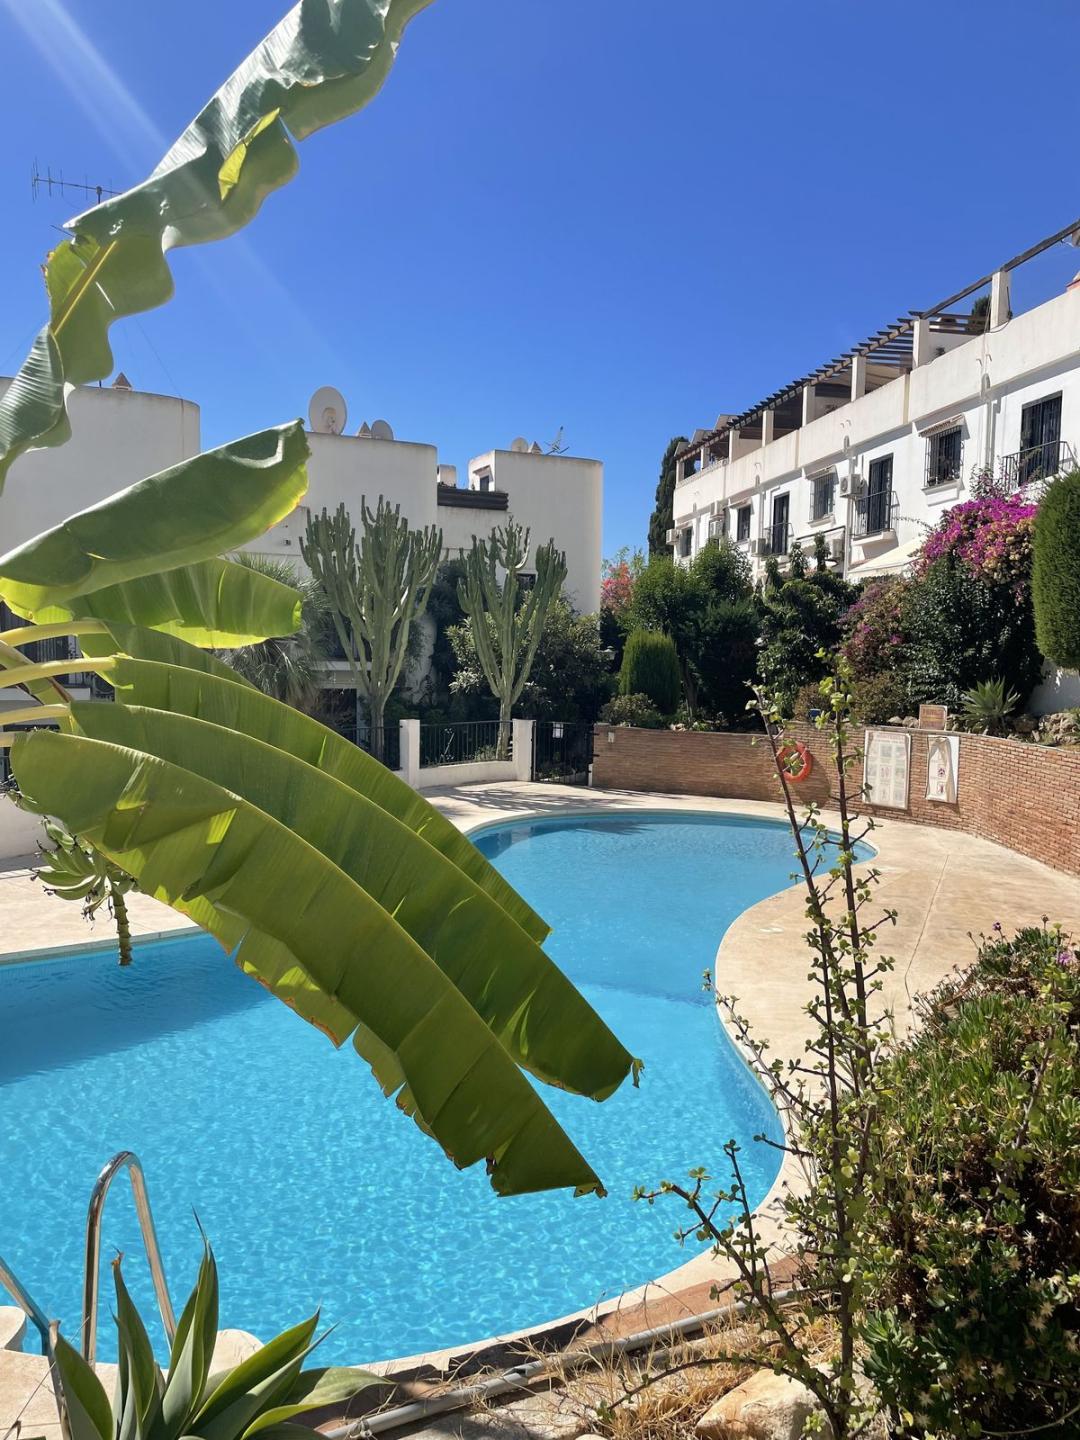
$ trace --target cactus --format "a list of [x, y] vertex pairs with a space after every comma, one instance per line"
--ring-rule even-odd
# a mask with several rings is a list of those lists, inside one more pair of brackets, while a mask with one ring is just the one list
[[[530, 531], [508, 519], [506, 526], [495, 529], [488, 540], [472, 539], [472, 547], [466, 559], [466, 575], [459, 583], [459, 602], [471, 625], [477, 656], [486, 679], [499, 704], [498, 759], [509, 756], [509, 730], [512, 710], [530, 674], [548, 610], [559, 593], [567, 573], [565, 554], [557, 550], [553, 540], [536, 549], [535, 578], [531, 591], [522, 586], [522, 573], [530, 555]], [[500, 583], [498, 569], [505, 571], [505, 580]]]
[[391, 507], [381, 495], [374, 512], [361, 500], [362, 538], [358, 546], [356, 532], [343, 503], [331, 517], [325, 509], [318, 518], [310, 518], [301, 547], [303, 558], [328, 601], [337, 634], [347, 658], [357, 691], [367, 701], [372, 732], [372, 752], [381, 761], [385, 753], [384, 716], [386, 704], [402, 672], [412, 624], [424, 614], [442, 552], [442, 532], [434, 527], [414, 531], [400, 514], [400, 506]]

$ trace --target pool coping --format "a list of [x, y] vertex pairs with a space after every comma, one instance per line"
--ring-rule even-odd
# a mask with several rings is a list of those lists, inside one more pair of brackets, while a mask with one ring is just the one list
[[[491, 782], [467, 786], [443, 786], [425, 796], [467, 835], [519, 821], [630, 812], [739, 816], [788, 822], [779, 802], [722, 799], [704, 796], [603, 790], [520, 782]], [[420, 1373], [448, 1375], [491, 1352], [543, 1343], [545, 1337], [638, 1317], [643, 1327], [651, 1323], [650, 1307], [691, 1313], [711, 1307], [710, 1288], [728, 1286], [735, 1277], [733, 1268], [720, 1265], [708, 1247], [655, 1279], [575, 1311], [516, 1330], [379, 1362], [362, 1362], [391, 1381]], [[913, 909], [912, 890], [929, 886], [928, 915], [914, 925], [920, 942], [941, 884], [933, 885], [937, 867], [944, 874], [950, 861], [965, 862], [994, 862], [1022, 875], [1019, 884], [1036, 892], [1036, 903], [1052, 913], [1056, 902], [1045, 898], [1054, 888], [1065, 901], [1062, 921], [1080, 931], [1080, 905], [1074, 900], [1071, 914], [1065, 876], [991, 842], [895, 819], [876, 819], [872, 842], [878, 854], [866, 863], [883, 872], [888, 887], [881, 900], [890, 904], [893, 889]], [[716, 990], [729, 992], [737, 977], [745, 982], [761, 964], [763, 948], [778, 965], [806, 959], [803, 889], [795, 882], [742, 911], [719, 938], [714, 969]], [[781, 1058], [801, 1052], [805, 1031], [792, 1025], [790, 1003], [780, 1020], [756, 993], [749, 1002], [740, 996], [740, 1008]], [[803, 1180], [795, 1158], [786, 1152], [774, 1183], [755, 1211], [765, 1242], [775, 1246], [781, 1233], [775, 1210], [784, 1191]], [[30, 948], [0, 956], [0, 965], [110, 949], [113, 940], [94, 939], [79, 943]], [[962, 948], [955, 935], [931, 973], [914, 977], [924, 989], [972, 954], [966, 929]], [[200, 930], [187, 923], [172, 929], [137, 930], [135, 944], [175, 941]], [[910, 1003], [914, 951], [901, 971], [902, 993]], [[1007, 911], [980, 897], [987, 929], [991, 918], [1010, 918]], [[726, 1038], [746, 1060], [744, 1049], [721, 1011]], [[839, 826], [839, 815], [825, 810], [820, 817], [830, 829]], [[783, 975], [786, 1003], [792, 977]]]

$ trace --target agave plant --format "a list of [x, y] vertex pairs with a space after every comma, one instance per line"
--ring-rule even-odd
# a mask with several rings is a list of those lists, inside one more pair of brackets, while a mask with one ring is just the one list
[[[549, 928], [450, 822], [394, 775], [317, 722], [258, 690], [210, 653], [294, 634], [301, 621], [301, 599], [291, 586], [221, 556], [250, 544], [292, 511], [306, 492], [308, 443], [298, 422], [261, 431], [148, 478], [0, 557], [0, 596], [25, 623], [0, 636], [0, 684], [25, 691], [29, 704], [4, 714], [4, 723], [38, 728], [0, 734], [25, 806], [57, 822], [152, 895], [205, 927], [249, 974], [340, 1045], [350, 1041], [402, 1109], [462, 1168], [483, 1160], [500, 1194], [563, 1187], [603, 1193], [600, 1180], [525, 1075], [596, 1100], [606, 1099], [639, 1065], [540, 947]], [[66, 388], [110, 373], [109, 324], [167, 299], [171, 287], [164, 249], [230, 235], [296, 170], [293, 141], [363, 106], [385, 77], [405, 23], [429, 0], [303, 0], [244, 62], [143, 184], [71, 221], [72, 236], [47, 261], [50, 319], [0, 406], [0, 478], [23, 451], [67, 438]], [[71, 661], [30, 663], [21, 647], [61, 634], [79, 639], [86, 668], [111, 684], [116, 702], [75, 702], [59, 682]]]
[[1006, 690], [1006, 682], [999, 677], [978, 684], [964, 695], [963, 702], [963, 714], [973, 727], [989, 735], [1000, 735], [1004, 733], [1007, 719], [1020, 705], [1020, 695], [1012, 689]]
[[350, 1400], [365, 1387], [381, 1383], [377, 1377], [360, 1370], [337, 1368], [303, 1370], [303, 1363], [315, 1347], [319, 1313], [275, 1338], [231, 1370], [210, 1373], [218, 1322], [218, 1277], [213, 1252], [206, 1246], [195, 1286], [183, 1310], [172, 1342], [167, 1373], [158, 1367], [144, 1323], [123, 1282], [119, 1258], [114, 1263], [118, 1357], [116, 1389], [112, 1404], [92, 1366], [53, 1328], [52, 1348], [66, 1440], [223, 1440], [296, 1440], [312, 1432], [290, 1423], [294, 1417], [320, 1407]]
[[44, 830], [52, 848], [42, 852], [42, 859], [33, 872], [49, 893], [63, 899], [82, 903], [84, 919], [93, 920], [105, 906], [116, 924], [120, 966], [130, 965], [132, 958], [132, 940], [125, 896], [137, 887], [134, 879], [102, 854], [54, 822], [45, 819]]

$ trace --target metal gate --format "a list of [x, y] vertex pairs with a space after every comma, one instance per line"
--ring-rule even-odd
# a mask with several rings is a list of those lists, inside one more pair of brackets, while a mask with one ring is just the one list
[[588, 722], [535, 721], [533, 736], [532, 777], [534, 781], [553, 782], [575, 785], [588, 785], [590, 768], [593, 758], [594, 726]]

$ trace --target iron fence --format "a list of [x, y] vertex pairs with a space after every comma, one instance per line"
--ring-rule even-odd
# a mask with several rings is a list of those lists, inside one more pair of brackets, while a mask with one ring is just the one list
[[[357, 744], [367, 753], [380, 760], [389, 770], [396, 771], [401, 769], [400, 752], [400, 725], [394, 722], [379, 729], [369, 726], [361, 727]], [[378, 744], [380, 737], [382, 744]]]
[[507, 760], [512, 758], [512, 723], [504, 724], [498, 721], [478, 721], [443, 724], [420, 724], [420, 767], [425, 768], [444, 765], [465, 764], [498, 759]]
[[594, 725], [589, 722], [536, 721], [534, 725], [532, 775], [534, 781], [587, 785], [593, 756]]

